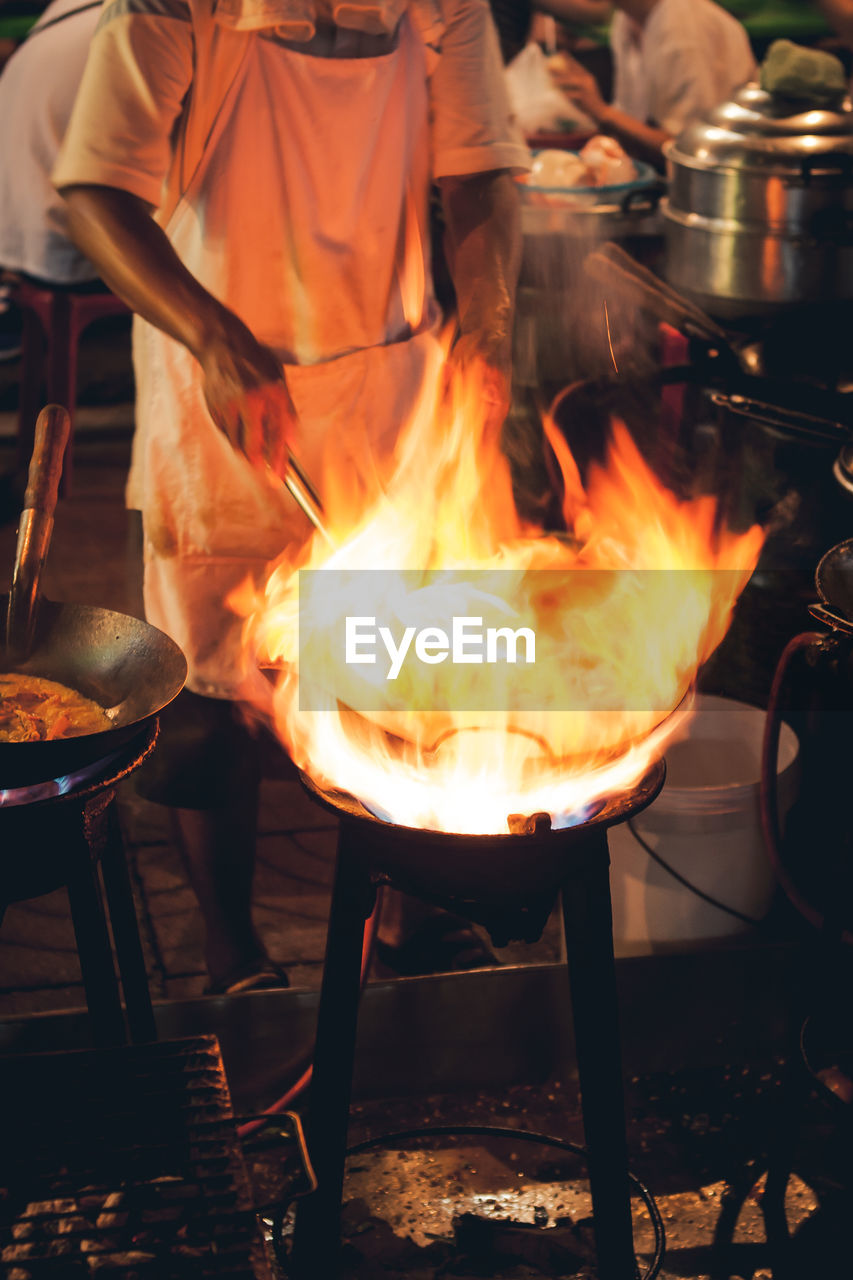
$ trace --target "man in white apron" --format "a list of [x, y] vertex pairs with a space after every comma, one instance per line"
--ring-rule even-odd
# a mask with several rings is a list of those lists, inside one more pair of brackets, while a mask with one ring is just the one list
[[249, 914], [257, 778], [243, 773], [230, 706], [241, 680], [240, 623], [223, 602], [249, 572], [262, 582], [268, 562], [309, 529], [289, 496], [270, 486], [266, 468], [281, 469], [289, 443], [310, 475], [322, 476], [326, 450], [346, 459], [354, 485], [368, 486], [415, 399], [440, 318], [430, 283], [428, 200], [432, 181], [442, 190], [463, 346], [487, 362], [506, 383], [520, 238], [513, 171], [527, 168], [527, 151], [510, 116], [495, 33], [483, 0], [107, 0], [54, 180], [67, 200], [72, 234], [114, 290], [138, 313], [133, 343], [139, 404], [128, 503], [143, 510], [146, 617], [180, 643], [189, 661], [189, 689], [202, 698], [199, 765], [192, 765], [193, 744], [183, 751], [188, 784], [163, 795], [177, 809], [182, 845], [207, 926], [207, 964], [215, 990], [256, 983], [267, 962]]

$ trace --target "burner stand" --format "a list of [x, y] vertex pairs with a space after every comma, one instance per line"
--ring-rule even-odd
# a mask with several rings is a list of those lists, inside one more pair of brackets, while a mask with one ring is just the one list
[[388, 884], [496, 929], [494, 937], [532, 940], [541, 930], [559, 891], [561, 897], [599, 1280], [629, 1280], [637, 1274], [633, 1241], [609, 881], [608, 828], [631, 818], [653, 801], [663, 785], [666, 767], [659, 761], [630, 793], [607, 801], [597, 813], [577, 826], [555, 831], [534, 823], [522, 835], [464, 836], [401, 827], [378, 820], [350, 795], [322, 792], [303, 776], [303, 784], [311, 795], [339, 818], [340, 825], [316, 1038], [306, 1138], [319, 1185], [297, 1208], [292, 1251], [293, 1274], [301, 1280], [336, 1277], [340, 1264], [340, 1217], [360, 986], [360, 968], [365, 922], [373, 909], [377, 884]]
[[[0, 923], [7, 905], [43, 895], [63, 886], [67, 889], [94, 1047], [120, 1046], [128, 1041], [139, 1043], [156, 1039], [155, 1023], [116, 803], [116, 786], [136, 769], [153, 749], [159, 729], [156, 718], [141, 734], [76, 787], [62, 794], [0, 808], [0, 844], [4, 855], [0, 864]], [[111, 929], [128, 1019], [126, 1030], [110, 938]]]

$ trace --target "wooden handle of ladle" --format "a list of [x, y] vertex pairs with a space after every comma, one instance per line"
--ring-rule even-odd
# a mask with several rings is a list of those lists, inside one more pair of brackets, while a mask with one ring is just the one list
[[39, 590], [41, 573], [48, 554], [64, 454], [69, 439], [70, 421], [68, 412], [60, 405], [49, 405], [40, 412], [36, 425], [34, 446], [29, 468], [27, 488], [19, 525], [11, 589], [8, 601], [6, 625], [6, 650], [13, 661], [23, 661], [30, 653], [33, 642], [39, 605]]
[[70, 418], [66, 408], [52, 403], [41, 410], [36, 423], [34, 445], [29, 467], [27, 487], [24, 500], [24, 509], [35, 509], [51, 517], [55, 510], [65, 451], [68, 443], [70, 428]]

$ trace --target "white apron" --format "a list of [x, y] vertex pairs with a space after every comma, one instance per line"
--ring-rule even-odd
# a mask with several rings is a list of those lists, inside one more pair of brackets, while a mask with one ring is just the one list
[[[395, 49], [376, 58], [320, 58], [253, 34], [192, 181], [165, 228], [179, 255], [201, 282], [244, 320], [258, 338], [279, 352], [300, 421], [299, 460], [320, 483], [326, 451], [344, 458], [354, 486], [372, 483], [377, 455], [386, 459], [417, 395], [439, 320], [431, 289], [428, 228], [429, 156], [427, 92], [423, 45], [405, 16]], [[207, 696], [234, 697], [241, 681], [240, 620], [226, 608], [226, 596], [250, 574], [262, 583], [269, 563], [288, 545], [305, 539], [311, 528], [288, 494], [273, 491], [215, 427], [204, 408], [200, 368], [184, 347], [139, 320], [133, 340], [138, 386], [137, 433], [128, 501], [144, 511], [146, 617], [174, 638], [189, 659], [189, 687]]]

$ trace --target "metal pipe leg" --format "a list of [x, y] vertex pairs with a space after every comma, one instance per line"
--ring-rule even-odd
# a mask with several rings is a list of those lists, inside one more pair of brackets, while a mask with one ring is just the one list
[[625, 1113], [613, 946], [608, 851], [605, 831], [589, 835], [600, 845], [588, 870], [567, 880], [562, 887], [562, 903], [577, 1060], [592, 1202], [599, 1280], [634, 1280], [636, 1269], [633, 1241], [625, 1127]]
[[98, 1047], [126, 1044], [126, 1034], [105, 909], [97, 869], [82, 827], [82, 814], [80, 827], [70, 832], [68, 839], [68, 871], [66, 883], [86, 999], [90, 1017], [94, 1044]]
[[126, 1014], [132, 1043], [142, 1043], [157, 1039], [156, 1027], [142, 946], [116, 801], [114, 795], [103, 815], [106, 831], [101, 856], [102, 872], [125, 1003]]
[[360, 971], [365, 921], [372, 908], [375, 892], [368, 875], [351, 855], [359, 840], [356, 827], [343, 820], [340, 829], [317, 1026], [307, 1128], [307, 1145], [318, 1181], [317, 1190], [298, 1204], [293, 1239], [292, 1272], [303, 1280], [330, 1280], [338, 1274], [340, 1246], [340, 1216], [360, 989]]

